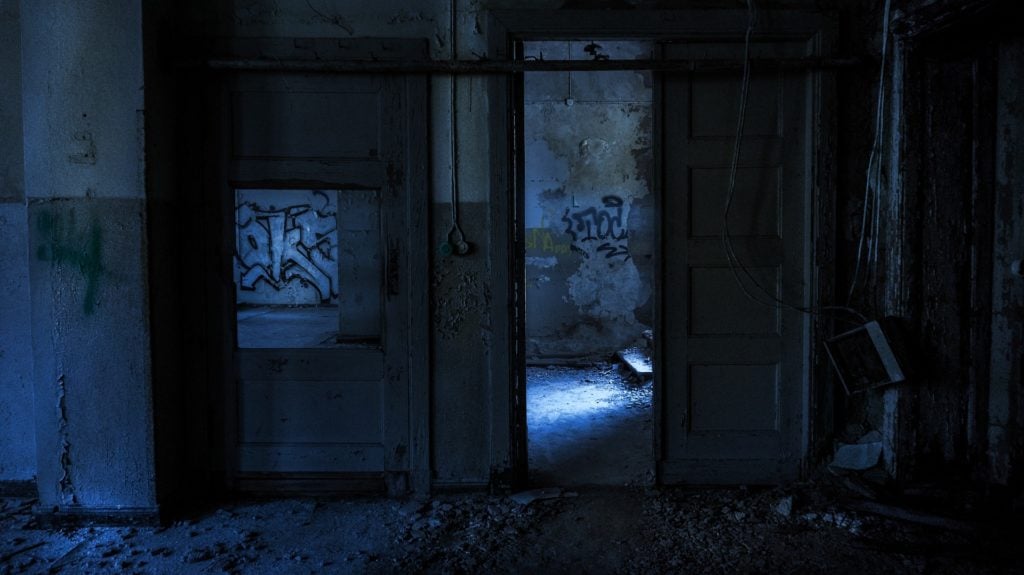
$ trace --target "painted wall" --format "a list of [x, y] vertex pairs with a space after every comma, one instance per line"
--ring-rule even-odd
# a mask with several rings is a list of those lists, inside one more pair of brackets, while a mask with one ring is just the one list
[[[607, 356], [638, 341], [652, 323], [654, 220], [650, 185], [652, 162], [652, 85], [650, 72], [627, 71], [590, 73], [570, 72], [532, 73], [525, 76], [525, 181], [527, 352], [530, 357], [570, 357]], [[600, 41], [528, 42], [525, 57], [550, 60], [651, 59], [654, 46], [648, 42]]]
[[[194, 273], [184, 258], [154, 272], [146, 268], [148, 217], [162, 212], [161, 229], [175, 227], [174, 187], [159, 182], [188, 176], [173, 161], [173, 116], [146, 119], [156, 130], [147, 139], [142, 129], [143, 94], [157, 102], [167, 85], [143, 80], [140, 2], [65, 1], [22, 3], [22, 89], [13, 87], [12, 34], [0, 34], [0, 66], [6, 80], [0, 87], [0, 213], [6, 288], [18, 298], [28, 298], [31, 278], [31, 319], [24, 317], [26, 305], [0, 307], [0, 345], [22, 344], [0, 358], [4, 376], [0, 409], [24, 411], [31, 395], [7, 376], [14, 372], [34, 383], [40, 500], [44, 505], [148, 507], [154, 503], [149, 384], [149, 296], [174, 299], [166, 290], [150, 292], [148, 274]], [[569, 311], [548, 333], [578, 324], [585, 329], [560, 333], [577, 342], [597, 342], [592, 323], [574, 323], [572, 314], [589, 313], [604, 323], [625, 322], [607, 330], [624, 338], [649, 320], [643, 258], [649, 253], [650, 194], [644, 192], [644, 147], [635, 128], [649, 121], [649, 100], [628, 93], [588, 102], [581, 84], [567, 107], [568, 93], [540, 91], [530, 98], [535, 111], [564, 119], [549, 126], [601, 127], [575, 113], [601, 104], [600, 118], [634, 136], [619, 147], [609, 133], [543, 133], [540, 166], [555, 165], [547, 182], [538, 177], [526, 225], [540, 234], [531, 242], [530, 290], [557, 286]], [[433, 478], [437, 486], [482, 485], [504, 463], [489, 434], [506, 390], [490, 373], [491, 342], [500, 318], [492, 316], [495, 271], [507, 262], [490, 260], [491, 166], [489, 134], [487, 79], [459, 77], [457, 105], [451, 106], [452, 80], [440, 74], [431, 80], [432, 241], [440, 245], [448, 230], [453, 165], [449, 135], [453, 122], [460, 137], [458, 180], [462, 226], [475, 249], [466, 257], [433, 259], [431, 282], [433, 325], [431, 376]], [[181, 35], [308, 37], [390, 37], [427, 38], [434, 58], [485, 56], [486, 13], [489, 9], [560, 8], [560, 0], [456, 0], [457, 35], [450, 30], [451, 0], [352, 2], [340, 0], [197, 0], [145, 4], [160, 15], [147, 40], [148, 71], [164, 66], [157, 37], [168, 30]], [[871, 117], [873, 69], [841, 72], [838, 171], [840, 269], [852, 243], [870, 134], [862, 118]], [[879, 20], [855, 0], [792, 1], [764, 4], [845, 9], [843, 55], [864, 53]], [[217, 436], [191, 421], [161, 426], [165, 444]], [[22, 460], [30, 443], [22, 421], [10, 420], [25, 439], [0, 446], [1, 462]], [[597, 163], [614, 165], [622, 180], [609, 194], [593, 178]], [[201, 398], [168, 392], [162, 405], [203, 406]], [[0, 26], [10, 31], [17, 5], [0, 0]], [[587, 217], [592, 231], [615, 222], [616, 235], [587, 241]], [[173, 318], [166, 318], [153, 336], [173, 346]], [[580, 353], [582, 348], [560, 348], [552, 336], [536, 353]], [[670, 7], [738, 7], [735, 2], [705, 0]], [[21, 131], [9, 118], [24, 118], [24, 155], [12, 135]], [[630, 73], [613, 90], [639, 88], [644, 83]], [[143, 166], [142, 139], [160, 162]], [[32, 324], [30, 351], [24, 329], [11, 336], [12, 324]], [[22, 95], [23, 113], [8, 105], [11, 92]], [[190, 454], [177, 450], [166, 466], [189, 460]], [[144, 200], [144, 166], [155, 195]], [[23, 157], [27, 210], [18, 182]], [[610, 2], [571, 2], [574, 7], [607, 7]], [[11, 476], [35, 472], [29, 461]], [[614, 286], [615, 299], [603, 297]]]
[[155, 505], [149, 350], [142, 114], [141, 3], [105, 0], [43, 2], [25, 1], [21, 6], [25, 190], [28, 201], [28, 269], [31, 282], [32, 337], [39, 500], [41, 507], [60, 511], [116, 509], [152, 513]]
[[33, 412], [30, 307], [28, 272], [27, 218], [24, 192], [22, 153], [21, 93], [19, 7], [17, 2], [2, 0], [0, 4], [0, 69], [4, 77], [0, 85], [0, 264], [5, 270], [0, 276], [0, 348], [0, 482], [29, 481], [35, 476], [35, 444]]

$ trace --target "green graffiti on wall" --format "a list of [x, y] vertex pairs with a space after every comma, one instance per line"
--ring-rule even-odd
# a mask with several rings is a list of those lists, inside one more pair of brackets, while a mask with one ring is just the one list
[[76, 266], [86, 281], [83, 310], [86, 315], [91, 315], [95, 310], [100, 280], [104, 270], [102, 262], [102, 231], [97, 218], [93, 217], [88, 225], [82, 226], [76, 224], [75, 212], [72, 208], [69, 217], [65, 218], [62, 213], [44, 212], [38, 215], [36, 225], [40, 241], [36, 251], [37, 258], [42, 261], [48, 261], [55, 265]]
[[562, 242], [554, 237], [551, 232], [545, 229], [536, 228], [526, 229], [525, 242], [525, 246], [527, 250], [539, 250], [545, 253], [560, 254], [566, 254], [570, 253], [571, 244], [566, 242]]

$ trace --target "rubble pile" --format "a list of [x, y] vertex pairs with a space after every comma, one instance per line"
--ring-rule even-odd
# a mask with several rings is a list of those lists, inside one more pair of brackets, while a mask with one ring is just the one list
[[301, 499], [241, 502], [160, 527], [91, 526], [51, 528], [37, 524], [32, 513], [33, 501], [0, 498], [0, 574], [115, 573], [631, 573], [926, 573], [971, 574], [1024, 572], [1024, 554], [1011, 530], [996, 522], [944, 517], [865, 498], [846, 488], [842, 477], [826, 473], [811, 482], [780, 488], [697, 489], [637, 487], [563, 489], [547, 488], [506, 495], [440, 494], [428, 500], [360, 499]]

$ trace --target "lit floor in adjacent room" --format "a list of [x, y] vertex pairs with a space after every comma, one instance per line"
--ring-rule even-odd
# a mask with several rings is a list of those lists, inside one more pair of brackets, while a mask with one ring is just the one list
[[531, 483], [538, 486], [610, 485], [650, 485], [654, 480], [651, 421], [652, 382], [641, 383], [615, 364], [601, 364], [586, 368], [553, 366], [527, 368], [527, 413], [529, 466]]
[[276, 306], [243, 306], [237, 310], [237, 322], [238, 344], [240, 348], [314, 348], [335, 345], [339, 327], [338, 306], [318, 306], [298, 307]]

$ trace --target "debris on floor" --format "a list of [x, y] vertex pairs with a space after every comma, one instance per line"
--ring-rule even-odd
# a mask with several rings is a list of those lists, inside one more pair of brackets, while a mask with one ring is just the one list
[[630, 487], [540, 490], [520, 497], [478, 493], [437, 495], [425, 501], [376, 498], [240, 501], [159, 527], [124, 527], [94, 526], [54, 529], [37, 526], [24, 500], [0, 498], [0, 574], [213, 573], [812, 573], [928, 573], [971, 574], [1024, 573], [1024, 553], [1013, 530], [994, 520], [959, 518], [957, 529], [923, 523], [912, 517], [881, 513], [881, 507], [860, 509], [847, 503], [857, 498], [833, 475], [783, 488], [734, 488], [702, 489]]
[[647, 350], [639, 347], [633, 347], [617, 351], [617, 357], [635, 378], [639, 381], [643, 382], [653, 378], [653, 366], [651, 358]]
[[833, 468], [862, 471], [874, 467], [879, 463], [883, 448], [881, 433], [873, 430], [862, 437], [855, 443], [851, 444], [843, 443], [838, 444], [834, 458], [831, 464]]
[[525, 506], [537, 500], [550, 499], [561, 497], [573, 497], [577, 496], [576, 492], [570, 491], [566, 491], [560, 488], [554, 487], [533, 489], [512, 494], [510, 498], [518, 504]]
[[575, 368], [562, 366], [527, 367], [527, 417], [529, 465], [531, 482], [538, 487], [592, 485], [649, 485], [653, 480], [653, 448], [651, 402], [653, 385], [651, 381], [638, 385], [630, 381], [615, 364], [606, 362], [586, 368]]

